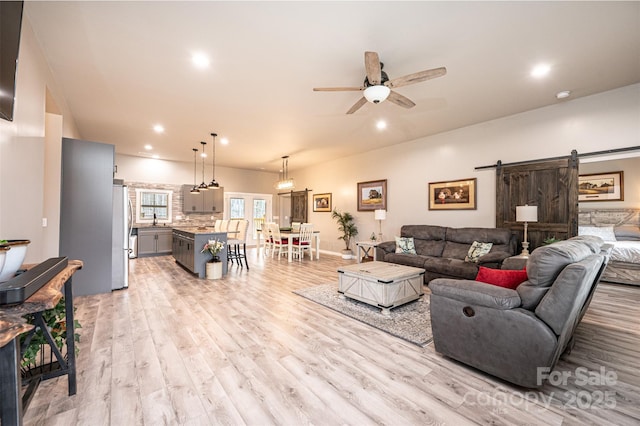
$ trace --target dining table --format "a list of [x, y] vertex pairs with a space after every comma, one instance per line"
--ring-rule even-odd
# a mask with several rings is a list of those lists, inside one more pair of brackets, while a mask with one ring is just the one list
[[[288, 262], [292, 262], [293, 258], [293, 240], [300, 237], [300, 231], [286, 230], [281, 229], [280, 233], [283, 240], [286, 238], [287, 242]], [[320, 256], [320, 231], [314, 231], [313, 234], [314, 248], [316, 260], [319, 260]]]

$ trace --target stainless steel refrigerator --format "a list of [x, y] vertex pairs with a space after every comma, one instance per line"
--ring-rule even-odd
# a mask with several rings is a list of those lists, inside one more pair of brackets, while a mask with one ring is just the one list
[[121, 180], [114, 180], [113, 189], [113, 222], [112, 231], [113, 235], [112, 240], [112, 290], [128, 288], [129, 259], [130, 248], [129, 243], [132, 230], [132, 208], [129, 197], [128, 188]]

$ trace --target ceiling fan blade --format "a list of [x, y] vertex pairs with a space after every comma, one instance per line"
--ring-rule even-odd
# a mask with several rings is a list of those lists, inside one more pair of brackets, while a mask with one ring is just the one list
[[441, 67], [411, 74], [391, 80], [390, 80], [384, 84], [390, 88], [395, 88], [404, 86], [443, 76], [446, 74], [446, 67]]
[[387, 99], [388, 100], [393, 103], [405, 108], [411, 108], [415, 106], [416, 104], [412, 101], [406, 97], [394, 91], [391, 91]]
[[367, 102], [366, 98], [363, 97], [355, 103], [347, 112], [347, 114], [352, 114], [362, 107], [362, 106], [366, 104]]
[[313, 91], [361, 91], [365, 89], [364, 87], [328, 87], [324, 88], [313, 88]]
[[378, 53], [374, 52], [370, 52], [366, 51], [365, 54], [365, 67], [368, 81], [372, 85], [379, 85], [381, 82], [381, 66]]

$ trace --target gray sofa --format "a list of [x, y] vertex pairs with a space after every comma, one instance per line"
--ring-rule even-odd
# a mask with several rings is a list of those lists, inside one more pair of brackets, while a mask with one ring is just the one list
[[550, 373], [567, 347], [571, 347], [573, 333], [585, 312], [611, 252], [611, 246], [598, 237], [575, 237], [568, 240], [537, 248], [531, 254], [527, 263], [528, 280], [519, 285], [515, 290], [469, 280], [437, 279], [430, 283], [431, 295], [431, 316], [435, 351], [520, 386], [534, 388], [542, 385], [542, 372]]
[[[403, 225], [401, 229], [401, 237], [413, 237], [416, 251], [415, 255], [411, 254], [395, 253], [396, 249], [395, 241], [383, 242], [376, 247], [376, 260], [422, 268], [425, 268], [424, 282], [428, 283], [435, 278], [449, 278], [474, 279], [480, 266], [499, 269], [503, 260], [516, 254], [517, 240], [510, 230], [499, 228], [457, 228], [429, 225]], [[494, 243], [489, 253], [480, 257], [477, 263], [464, 261], [474, 241]]]

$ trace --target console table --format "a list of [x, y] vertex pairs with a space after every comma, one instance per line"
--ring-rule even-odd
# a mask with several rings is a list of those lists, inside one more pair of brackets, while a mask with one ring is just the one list
[[[21, 304], [12, 306], [0, 306], [0, 386], [2, 397], [0, 401], [0, 418], [2, 425], [22, 425], [22, 415], [41, 380], [66, 375], [68, 376], [68, 392], [70, 396], [76, 394], [76, 378], [74, 328], [74, 314], [72, 288], [72, 275], [84, 265], [80, 260], [69, 260], [68, 265], [46, 284]], [[60, 369], [33, 379], [23, 398], [20, 397], [22, 385], [20, 365], [21, 356], [20, 335], [25, 332], [33, 332], [33, 325], [26, 324], [22, 316], [34, 313], [36, 325], [45, 331], [45, 335], [58, 362]], [[42, 316], [42, 312], [55, 307], [63, 296], [64, 291], [67, 335], [66, 342], [67, 356], [66, 360], [54, 344], [45, 326]], [[28, 269], [36, 265], [24, 265]]]

